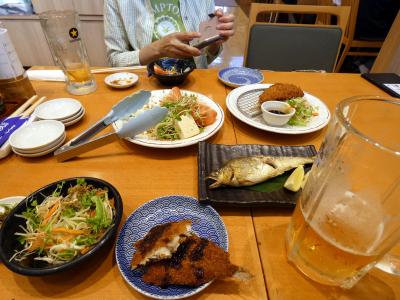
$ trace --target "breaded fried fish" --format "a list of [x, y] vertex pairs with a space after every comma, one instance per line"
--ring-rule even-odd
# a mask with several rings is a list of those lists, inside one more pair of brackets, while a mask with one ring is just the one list
[[184, 241], [173, 255], [171, 259], [148, 263], [144, 269], [143, 280], [147, 283], [163, 287], [173, 284], [178, 285], [198, 286], [215, 279], [221, 279], [233, 276], [237, 273], [240, 274], [239, 267], [230, 263], [228, 253], [214, 243], [206, 239], [193, 235]]
[[260, 95], [259, 102], [261, 104], [266, 101], [273, 100], [283, 101], [286, 100], [299, 97], [303, 97], [304, 96], [304, 92], [297, 86], [292, 84], [282, 83], [277, 83], [275, 84], [274, 84], [268, 88]]
[[229, 161], [221, 168], [211, 173], [207, 178], [215, 180], [216, 181], [209, 186], [210, 189], [225, 185], [238, 187], [241, 186], [251, 186], [282, 174], [287, 171], [302, 165], [312, 163], [314, 159], [309, 157], [279, 157], [258, 155], [260, 156], [241, 157], [233, 159]]
[[191, 220], [181, 220], [183, 221], [172, 222], [155, 226], [147, 233], [145, 237], [134, 244], [136, 251], [134, 254], [131, 264], [131, 268], [134, 269], [140, 265], [144, 265], [150, 261], [156, 261], [161, 259], [170, 258], [174, 252], [176, 252], [180, 244], [192, 235], [191, 231]]

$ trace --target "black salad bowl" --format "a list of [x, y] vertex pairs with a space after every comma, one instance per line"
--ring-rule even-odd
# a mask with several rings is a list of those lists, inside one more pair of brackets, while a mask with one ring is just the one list
[[[147, 67], [148, 72], [149, 76], [153, 76], [157, 78], [162, 84], [170, 86], [178, 85], [182, 83], [187, 77], [196, 67], [193, 59], [188, 59], [166, 58], [162, 58], [154, 62], [150, 63]], [[176, 70], [176, 74], [157, 74], [154, 69], [154, 65], [157, 65], [164, 70], [169, 70], [173, 69]]]
[[[40, 276], [53, 274], [62, 272], [81, 265], [89, 260], [115, 241], [115, 236], [122, 217], [123, 207], [121, 196], [114, 186], [103, 180], [90, 177], [75, 177], [73, 178], [63, 179], [52, 183], [39, 189], [28, 196], [13, 209], [4, 221], [0, 231], [0, 259], [9, 270], [20, 274], [30, 276]], [[108, 189], [108, 197], [114, 199], [115, 214], [113, 222], [100, 241], [91, 248], [88, 252], [65, 263], [61, 264], [53, 265], [45, 263], [41, 264], [33, 263], [33, 260], [28, 259], [22, 262], [10, 261], [10, 258], [14, 255], [15, 251], [22, 250], [22, 246], [17, 239], [16, 233], [22, 230], [19, 226], [25, 226], [25, 219], [15, 216], [22, 213], [32, 206], [31, 203], [34, 199], [39, 204], [56, 189], [58, 184], [65, 182], [61, 191], [61, 195], [66, 195], [68, 188], [76, 184], [78, 179], [84, 179], [86, 183], [98, 188]]]

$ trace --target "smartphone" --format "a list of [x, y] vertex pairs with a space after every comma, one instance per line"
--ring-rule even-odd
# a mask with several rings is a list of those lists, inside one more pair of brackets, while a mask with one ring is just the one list
[[210, 45], [218, 41], [223, 39], [224, 37], [220, 35], [217, 35], [206, 39], [199, 43], [195, 45], [192, 46], [196, 48], [198, 49], [201, 49]]

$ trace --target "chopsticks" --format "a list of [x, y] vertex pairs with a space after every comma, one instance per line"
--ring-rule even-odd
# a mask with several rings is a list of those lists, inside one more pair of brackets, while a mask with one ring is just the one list
[[27, 109], [38, 97], [38, 95], [34, 95], [23, 104], [15, 111], [8, 117], [14, 117], [19, 115]]
[[95, 74], [100, 73], [108, 73], [124, 71], [135, 70], [145, 69], [147, 67], [145, 66], [131, 66], [127, 67], [114, 67], [98, 69], [93, 69], [92, 68], [91, 73]]
[[35, 108], [40, 104], [46, 100], [47, 98], [46, 96], [42, 96], [42, 97], [31, 105], [27, 110], [23, 111], [24, 112], [20, 115], [23, 117], [26, 117], [32, 114]]

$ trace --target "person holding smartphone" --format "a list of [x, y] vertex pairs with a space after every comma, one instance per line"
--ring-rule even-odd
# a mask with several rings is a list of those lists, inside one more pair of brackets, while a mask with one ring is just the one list
[[[107, 49], [107, 57], [112, 66], [122, 66], [145, 65], [162, 57], [169, 57], [182, 58], [193, 57], [198, 68], [207, 68], [208, 64], [219, 54], [222, 43], [234, 34], [234, 16], [230, 14], [225, 14], [220, 10], [215, 10], [214, 0], [200, 0], [196, 1], [188, 0], [104, 0], [104, 18], [105, 42]], [[190, 45], [193, 40], [200, 37], [199, 28], [200, 23], [209, 19], [211, 14], [215, 14], [218, 19], [217, 30], [223, 39], [208, 46], [202, 51]]]

